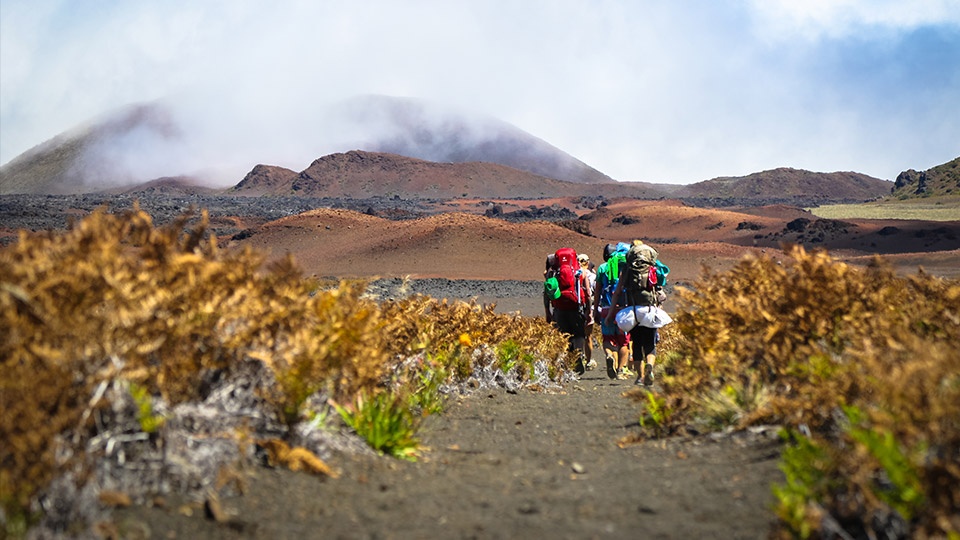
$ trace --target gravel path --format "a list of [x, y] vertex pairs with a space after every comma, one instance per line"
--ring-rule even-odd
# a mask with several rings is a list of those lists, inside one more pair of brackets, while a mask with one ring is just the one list
[[121, 531], [146, 533], [155, 538], [516, 538], [765, 538], [772, 521], [770, 483], [783, 481], [776, 464], [780, 449], [772, 429], [764, 432], [653, 441], [620, 447], [617, 441], [637, 431], [638, 405], [620, 395], [632, 386], [626, 381], [610, 381], [597, 369], [557, 393], [482, 391], [451, 403], [446, 412], [430, 418], [422, 433], [427, 452], [417, 463], [367, 456], [344, 456], [332, 463], [342, 474], [335, 480], [277, 470], [256, 470], [245, 495], [222, 500], [223, 522], [205, 517], [202, 506], [172, 499], [162, 508], [133, 507], [116, 512], [115, 521]]

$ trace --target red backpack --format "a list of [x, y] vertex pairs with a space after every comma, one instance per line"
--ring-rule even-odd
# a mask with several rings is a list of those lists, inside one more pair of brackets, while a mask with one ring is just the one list
[[588, 292], [582, 283], [581, 272], [577, 258], [577, 252], [572, 248], [559, 248], [555, 254], [557, 267], [556, 276], [559, 285], [560, 297], [552, 301], [555, 308], [569, 310], [578, 308], [586, 304]]

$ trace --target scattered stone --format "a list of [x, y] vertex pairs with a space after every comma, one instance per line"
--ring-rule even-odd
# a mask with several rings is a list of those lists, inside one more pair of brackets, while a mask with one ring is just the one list
[[518, 513], [525, 515], [530, 515], [539, 513], [539, 508], [533, 503], [527, 503], [521, 504], [518, 508]]
[[218, 498], [215, 494], [211, 493], [204, 501], [204, 507], [205, 517], [220, 523], [224, 523], [228, 521], [228, 517], [224, 511]]
[[99, 493], [98, 498], [101, 504], [107, 507], [118, 508], [131, 506], [132, 502], [131, 497], [127, 494], [123, 492], [111, 490], [104, 490]]

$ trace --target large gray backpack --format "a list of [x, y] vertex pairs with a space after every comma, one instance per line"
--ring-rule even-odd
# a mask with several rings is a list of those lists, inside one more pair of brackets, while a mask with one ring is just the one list
[[626, 265], [622, 278], [626, 292], [628, 304], [633, 305], [649, 306], [657, 304], [657, 297], [655, 288], [657, 284], [656, 265], [658, 254], [654, 248], [644, 243], [633, 243], [626, 255]]

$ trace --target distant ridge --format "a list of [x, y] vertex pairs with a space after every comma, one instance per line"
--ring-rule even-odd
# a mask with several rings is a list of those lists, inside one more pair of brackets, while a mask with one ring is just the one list
[[177, 197], [198, 195], [205, 196], [211, 196], [220, 194], [222, 190], [202, 186], [197, 184], [196, 179], [190, 177], [183, 176], [179, 177], [165, 177], [140, 184], [129, 186], [107, 189], [103, 193], [144, 196], [173, 196]]
[[899, 174], [891, 191], [893, 197], [902, 199], [935, 196], [960, 196], [960, 156], [946, 163], [921, 172], [910, 169]]
[[598, 195], [625, 197], [654, 198], [662, 196], [652, 185], [618, 183], [595, 185], [561, 181], [498, 164], [481, 162], [453, 163], [439, 163], [388, 153], [353, 150], [348, 152], [328, 155], [315, 160], [308, 168], [299, 173], [281, 167], [257, 165], [229, 192], [241, 195], [257, 195], [362, 198], [377, 197], [426, 198], [444, 199], [464, 197], [475, 198], [541, 198]]
[[777, 168], [740, 177], [720, 177], [686, 186], [675, 192], [674, 196], [681, 198], [728, 199], [740, 201], [759, 200], [784, 202], [789, 201], [801, 201], [805, 204], [815, 204], [819, 202], [856, 202], [872, 200], [883, 196], [889, 193], [893, 183], [856, 172], [840, 172], [822, 173], [790, 168]]

